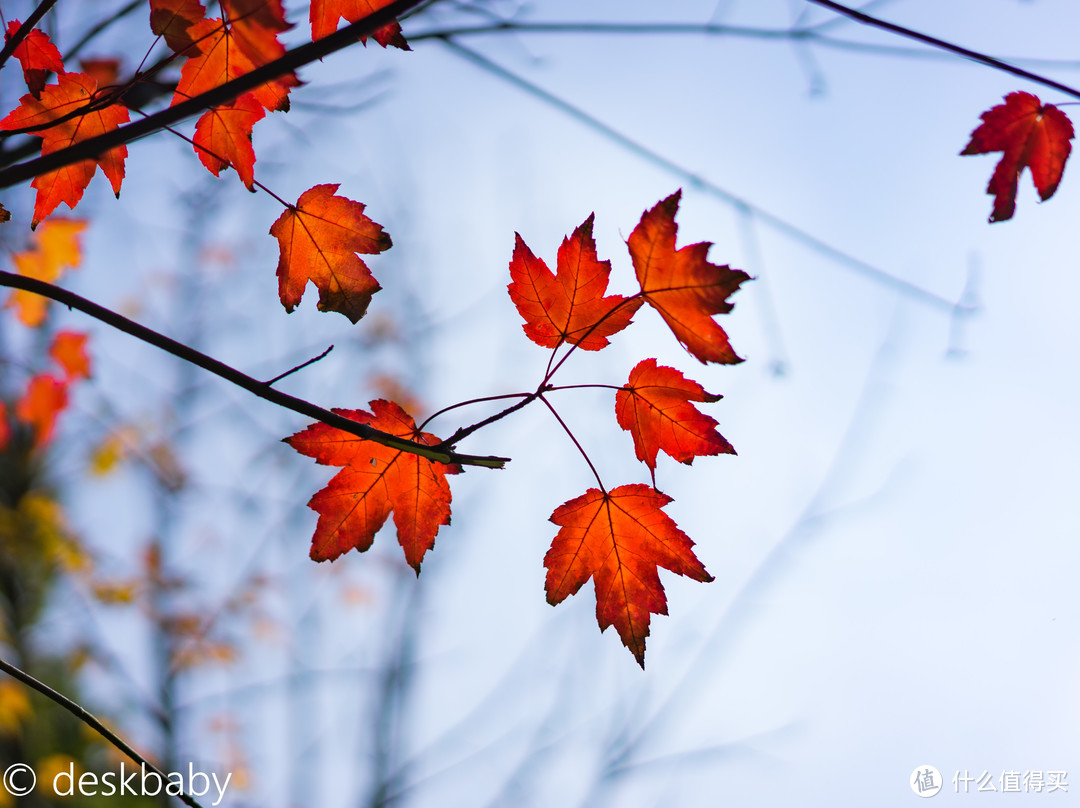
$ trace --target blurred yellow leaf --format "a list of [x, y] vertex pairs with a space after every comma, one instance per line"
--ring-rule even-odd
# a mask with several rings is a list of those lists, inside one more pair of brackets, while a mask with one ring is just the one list
[[24, 721], [32, 716], [33, 712], [25, 686], [13, 680], [6, 679], [0, 682], [0, 734], [10, 737], [16, 737], [21, 734], [21, 727]]

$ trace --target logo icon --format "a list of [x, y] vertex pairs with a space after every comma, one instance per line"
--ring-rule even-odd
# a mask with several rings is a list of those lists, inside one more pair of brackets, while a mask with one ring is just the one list
[[920, 765], [914, 770], [909, 778], [909, 783], [914, 793], [920, 797], [928, 798], [937, 794], [942, 786], [942, 779], [940, 773], [935, 767], [928, 765]]

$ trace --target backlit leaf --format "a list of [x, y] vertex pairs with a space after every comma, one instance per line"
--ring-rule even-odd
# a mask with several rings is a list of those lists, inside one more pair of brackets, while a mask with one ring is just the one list
[[[322, 39], [336, 30], [340, 19], [344, 18], [349, 23], [354, 23], [388, 5], [392, 0], [312, 0], [309, 11], [312, 40]], [[383, 47], [392, 46], [405, 50], [410, 50], [399, 25], [395, 20], [381, 27], [374, 32], [373, 37]], [[362, 36], [361, 41], [367, 39]]]
[[[47, 85], [42, 91], [39, 99], [30, 94], [23, 96], [19, 106], [0, 122], [0, 129], [8, 130], [47, 125], [67, 116], [72, 117], [33, 133], [42, 137], [42, 155], [44, 156], [116, 129], [129, 120], [128, 110], [120, 104], [114, 104], [84, 112], [95, 98], [97, 83], [86, 73], [66, 73], [58, 76], [58, 84]], [[35, 227], [62, 202], [74, 209], [99, 165], [111, 184], [114, 192], [118, 197], [124, 174], [124, 164], [127, 154], [127, 147], [121, 144], [95, 159], [89, 159], [39, 175], [31, 183], [38, 192], [31, 226]]]
[[550, 518], [560, 528], [545, 558], [547, 600], [553, 605], [578, 592], [587, 580], [593, 578], [596, 595], [596, 617], [601, 630], [614, 625], [622, 641], [644, 668], [645, 641], [649, 635], [651, 614], [667, 614], [667, 601], [658, 573], [659, 566], [705, 583], [713, 579], [692, 551], [693, 543], [661, 509], [673, 500], [669, 497], [643, 484], [629, 484], [604, 492], [594, 488], [557, 508]]
[[973, 131], [970, 141], [961, 154], [968, 155], [1003, 152], [987, 187], [987, 193], [995, 196], [990, 222], [1002, 221], [1013, 217], [1019, 177], [1025, 167], [1030, 168], [1034, 184], [1041, 200], [1045, 201], [1055, 193], [1071, 150], [1070, 140], [1074, 137], [1073, 127], [1067, 116], [1054, 105], [1042, 104], [1036, 96], [1025, 92], [1014, 92], [1006, 95], [1004, 104], [995, 106], [981, 115], [983, 123]]
[[390, 249], [392, 242], [381, 226], [365, 215], [363, 204], [335, 195], [338, 184], [317, 185], [302, 194], [295, 206], [283, 212], [269, 231], [278, 240], [280, 248], [278, 271], [280, 300], [289, 313], [299, 304], [308, 280], [313, 281], [321, 293], [318, 308], [322, 311], [338, 311], [355, 323], [365, 314], [373, 294], [381, 288], [357, 253], [374, 254]]
[[[460, 471], [459, 466], [450, 466], [366, 440], [321, 423], [317, 423], [285, 440], [292, 448], [322, 464], [345, 467], [309, 501], [309, 507], [320, 514], [311, 548], [311, 558], [317, 561], [333, 560], [352, 549], [365, 551], [371, 547], [375, 535], [391, 513], [406, 560], [418, 574], [425, 553], [432, 548], [439, 528], [450, 523], [451, 492], [444, 475]], [[333, 410], [338, 414], [388, 433], [429, 445], [441, 442], [435, 436], [418, 431], [412, 418], [394, 402], [378, 399], [370, 402], [371, 411]]]
[[250, 92], [228, 104], [209, 109], [199, 118], [194, 138], [195, 149], [201, 162], [216, 176], [224, 169], [231, 165], [249, 190], [253, 190], [255, 156], [252, 144], [252, 129], [255, 123], [265, 116], [264, 109]]
[[704, 242], [676, 249], [677, 226], [674, 221], [681, 195], [680, 190], [644, 213], [627, 242], [645, 301], [659, 312], [680, 343], [699, 361], [731, 364], [743, 361], [732, 349], [727, 334], [713, 319], [713, 315], [729, 313], [734, 306], [727, 300], [749, 276], [743, 271], [709, 263], [706, 258], [711, 244]]
[[627, 327], [642, 302], [640, 298], [631, 300], [619, 295], [605, 296], [610, 272], [610, 261], [599, 261], [592, 233], [593, 219], [591, 214], [571, 237], [565, 238], [558, 251], [556, 275], [552, 273], [545, 263], [534, 255], [519, 235], [515, 234], [516, 242], [510, 266], [511, 282], [508, 287], [510, 296], [525, 322], [524, 329], [527, 336], [542, 347], [554, 348], [566, 341], [585, 350], [599, 350], [609, 344], [607, 337]]
[[[46, 33], [35, 27], [13, 51], [12, 55], [20, 62], [26, 83], [32, 95], [37, 99], [44, 88], [49, 72], [59, 74], [64, 73], [64, 65], [59, 52]], [[21, 26], [20, 20], [11, 20], [5, 34], [5, 41], [14, 36]]]
[[642, 360], [632, 371], [627, 384], [616, 393], [616, 415], [619, 425], [632, 434], [638, 459], [646, 463], [651, 471], [655, 473], [657, 452], [662, 450], [677, 461], [690, 465], [694, 457], [735, 452], [731, 445], [716, 431], [717, 421], [699, 411], [691, 402], [716, 402], [722, 397], [706, 393], [700, 384], [686, 378], [673, 368], [657, 364], [656, 359]]

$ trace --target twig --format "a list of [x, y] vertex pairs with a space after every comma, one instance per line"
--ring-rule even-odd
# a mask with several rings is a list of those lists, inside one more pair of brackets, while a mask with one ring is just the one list
[[[106, 727], [102, 722], [80, 705], [17, 667], [0, 658], [0, 669], [55, 702], [98, 733], [135, 762], [155, 773], [165, 782], [169, 779], [166, 773], [138, 753], [122, 739]], [[182, 791], [177, 795], [185, 803], [193, 808], [203, 808], [196, 800]]]
[[306, 367], [319, 361], [328, 355], [333, 350], [334, 346], [330, 345], [327, 349], [320, 354], [263, 383], [267, 386], [269, 386]]
[[523, 90], [566, 114], [652, 164], [659, 167], [680, 178], [695, 189], [709, 194], [728, 204], [752, 211], [759, 220], [773, 229], [845, 267], [931, 307], [952, 314], [958, 311], [956, 302], [888, 273], [833, 246], [807, 231], [755, 205], [620, 132], [579, 107], [575, 106], [517, 74], [493, 62], [477, 52], [447, 37], [444, 42], [453, 51], [486, 71]]
[[1012, 65], [995, 58], [913, 30], [905, 27], [884, 21], [831, 0], [807, 0], [809, 2], [832, 10], [864, 24], [890, 32], [972, 60], [985, 65], [1051, 88], [1080, 99], [1080, 90]]
[[457, 454], [449, 446], [433, 447], [417, 443], [376, 429], [282, 392], [228, 365], [71, 292], [43, 281], [0, 270], [0, 285], [33, 292], [83, 312], [113, 327], [219, 376], [261, 398], [362, 438], [402, 451], [419, 455], [436, 462], [493, 468], [503, 468], [510, 458]]
[[41, 175], [87, 159], [94, 159], [111, 149], [149, 135], [209, 108], [224, 104], [245, 93], [332, 53], [355, 44], [361, 36], [369, 36], [376, 30], [418, 4], [423, 0], [396, 0], [387, 6], [323, 38], [297, 47], [265, 65], [205, 92], [153, 114], [143, 119], [35, 159], [14, 165], [0, 171], [0, 188], [10, 187]]
[[25, 39], [41, 19], [55, 4], [58, 0], [44, 0], [27, 18], [16, 32], [4, 45], [0, 52], [0, 69], [10, 58], [16, 49]]

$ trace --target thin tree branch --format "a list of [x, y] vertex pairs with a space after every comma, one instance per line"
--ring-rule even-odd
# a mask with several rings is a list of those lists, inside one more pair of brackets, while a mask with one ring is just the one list
[[0, 70], [13, 54], [15, 50], [25, 39], [43, 17], [55, 4], [58, 0], [44, 0], [27, 18], [16, 32], [4, 45], [0, 52]]
[[502, 469], [510, 458], [457, 454], [449, 445], [437, 447], [428, 446], [386, 433], [272, 388], [268, 383], [260, 381], [190, 347], [139, 324], [113, 311], [66, 290], [39, 280], [0, 270], [0, 285], [25, 290], [51, 299], [89, 315], [113, 327], [219, 376], [263, 399], [359, 437], [405, 452], [419, 455], [436, 462]]
[[1080, 90], [1023, 69], [995, 58], [913, 30], [902, 26], [887, 22], [831, 0], [806, 0], [809, 2], [832, 10], [864, 24], [902, 36], [963, 57], [993, 68], [1059, 91], [1076, 98], [1080, 98]]
[[284, 372], [265, 382], [265, 385], [270, 386], [306, 367], [319, 361], [328, 355], [335, 347], [331, 345], [317, 356], [313, 357], [298, 365]]
[[[29, 674], [0, 658], [0, 669], [55, 702], [99, 734], [135, 762], [158, 775], [164, 783], [169, 779], [166, 773], [142, 756], [92, 714], [77, 703], [38, 680]], [[203, 808], [196, 800], [182, 791], [178, 796], [185, 803], [193, 808]]]
[[[820, 26], [783, 29], [734, 26], [715, 23], [676, 23], [660, 22], [626, 23], [596, 22], [562, 22], [552, 21], [526, 22], [501, 20], [491, 23], [455, 26], [410, 33], [408, 42], [415, 43], [434, 39], [457, 38], [514, 33], [520, 34], [666, 36], [677, 35], [744, 38], [778, 42], [797, 42], [834, 49], [906, 58], [950, 60], [957, 54], [932, 50], [855, 41], [820, 33]], [[1080, 69], [1080, 60], [1013, 56], [990, 57], [1009, 64], [1026, 64], [1066, 69]]]
[[423, 0], [396, 0], [383, 8], [321, 39], [296, 47], [274, 61], [207, 91], [148, 116], [143, 119], [41, 157], [0, 170], [0, 188], [6, 188], [87, 159], [95, 159], [108, 150], [154, 133], [211, 107], [222, 105], [245, 93], [337, 51], [356, 44], [360, 36], [369, 36], [377, 29], [419, 4]]

